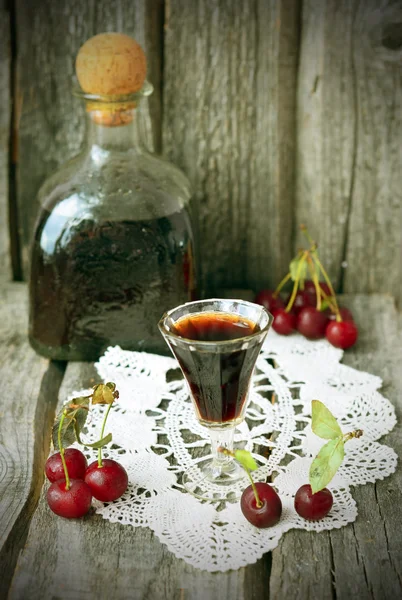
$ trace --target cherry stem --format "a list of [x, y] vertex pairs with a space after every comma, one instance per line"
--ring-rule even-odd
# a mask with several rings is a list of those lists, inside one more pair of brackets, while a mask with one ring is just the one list
[[289, 300], [288, 304], [285, 309], [285, 312], [290, 312], [291, 309], [293, 305], [297, 292], [300, 279], [300, 275], [302, 266], [307, 257], [308, 251], [304, 251], [300, 259], [299, 258], [299, 262], [292, 292], [291, 296]]
[[301, 230], [304, 234], [309, 242], [311, 246], [316, 246], [316, 244], [309, 233], [306, 226], [302, 224], [300, 227]]
[[309, 268], [315, 288], [316, 289], [317, 301], [316, 309], [319, 310], [321, 309], [321, 288], [319, 284], [319, 281], [316, 270], [314, 268], [314, 263], [312, 259], [310, 253], [307, 258]]
[[62, 429], [63, 423], [67, 414], [67, 410], [64, 410], [62, 415], [60, 421], [58, 429], [58, 442], [61, 459], [65, 476], [65, 483], [66, 481], [65, 489], [69, 491], [70, 485], [70, 481], [67, 467], [64, 455], [64, 449], [62, 445], [61, 436]]
[[261, 501], [256, 487], [250, 472], [248, 468], [243, 465], [243, 467], [245, 470], [250, 480], [254, 495], [255, 495], [256, 503], [257, 508], [261, 508], [263, 505], [263, 503]]
[[334, 303], [332, 301], [330, 295], [329, 297], [321, 287], [321, 293], [323, 297], [323, 298], [328, 304], [328, 305], [332, 312], [336, 314], [336, 311]]
[[272, 295], [276, 298], [283, 287], [291, 277], [290, 271], [281, 281]]
[[324, 276], [324, 278], [330, 290], [331, 294], [332, 295], [335, 308], [336, 315], [336, 319], [338, 322], [342, 321], [342, 320], [336, 298], [335, 292], [331, 282], [328, 275], [321, 262], [316, 252], [314, 254], [314, 259], [321, 270]]
[[[248, 468], [243, 464], [242, 465], [243, 468], [246, 472], [248, 477], [249, 477], [254, 494], [255, 495], [256, 503], [257, 508], [261, 508], [263, 505], [259, 497], [259, 495], [256, 487], [250, 472]], [[235, 458], [235, 453], [227, 448], [220, 446], [217, 449], [217, 451]]]
[[363, 435], [363, 430], [360, 429], [344, 434], [343, 439], [344, 442], [346, 442], [354, 438], [358, 439], [359, 438]]
[[[100, 438], [103, 439], [106, 422], [111, 408], [113, 403], [109, 404], [107, 409], [105, 415], [102, 426]], [[101, 446], [98, 450], [98, 468], [100, 468], [103, 466], [102, 459], [102, 448]]]

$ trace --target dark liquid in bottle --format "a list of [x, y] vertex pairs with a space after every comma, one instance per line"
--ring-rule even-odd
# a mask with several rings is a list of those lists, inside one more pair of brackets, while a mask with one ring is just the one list
[[[224, 352], [220, 352], [213, 348], [209, 348], [204, 351], [185, 349], [180, 344], [174, 347], [174, 352], [189, 384], [201, 420], [210, 425], [235, 421], [241, 416], [255, 362], [261, 347], [262, 342], [252, 344], [246, 349]], [[175, 323], [174, 333], [182, 337], [192, 340], [214, 342], [227, 341], [245, 337], [260, 331], [259, 326], [246, 318], [235, 315], [211, 312], [182, 318]]]
[[157, 327], [161, 314], [172, 307], [192, 299], [195, 285], [192, 257], [193, 241], [189, 233], [190, 229], [187, 213], [183, 211], [166, 217], [144, 221], [97, 221], [91, 218], [71, 219], [44, 212], [38, 223], [32, 253], [30, 293], [30, 340], [34, 348], [47, 357], [64, 360], [95, 360], [111, 345], [119, 345], [125, 349], [167, 353], [167, 347]]

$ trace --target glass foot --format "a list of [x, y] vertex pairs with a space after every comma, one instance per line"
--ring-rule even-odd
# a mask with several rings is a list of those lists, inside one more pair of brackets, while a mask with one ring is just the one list
[[[200, 499], [212, 502], [234, 502], [239, 500], [245, 488], [250, 485], [250, 481], [244, 469], [233, 460], [222, 466], [222, 464], [217, 464], [215, 460], [210, 459], [194, 466], [183, 474], [182, 483], [185, 490]], [[257, 481], [259, 480], [258, 476], [254, 477], [255, 472], [253, 472], [253, 478]], [[265, 481], [265, 476], [260, 478]]]

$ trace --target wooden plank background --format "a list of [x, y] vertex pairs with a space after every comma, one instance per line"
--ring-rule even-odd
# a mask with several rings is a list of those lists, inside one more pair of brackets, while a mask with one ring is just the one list
[[297, 120], [298, 124], [297, 149], [296, 221], [308, 223], [312, 233], [320, 242], [323, 259], [336, 284], [349, 292], [363, 292], [389, 291], [400, 300], [402, 292], [401, 264], [402, 250], [402, 181], [401, 177], [402, 157], [401, 139], [402, 129], [402, 3], [371, 0], [362, 2], [347, 0], [304, 0], [298, 85]]
[[18, 556], [25, 542], [28, 530], [44, 480], [43, 466], [49, 451], [51, 426], [54, 419], [58, 390], [64, 373], [65, 365], [47, 360], [39, 356], [31, 349], [26, 335], [27, 327], [27, 297], [25, 285], [21, 283], [6, 284], [0, 279], [0, 336], [2, 352], [0, 366], [0, 378], [3, 388], [0, 415], [0, 563], [2, 567], [2, 574], [0, 578], [0, 597], [5, 599]]
[[9, 13], [6, 10], [5, 0], [0, 0], [0, 105], [2, 108], [0, 112], [0, 273], [7, 274], [7, 277], [11, 277], [11, 252], [9, 236], [8, 182], [9, 174], [9, 152], [11, 112], [10, 74], [11, 68], [10, 25]]
[[[14, 277], [27, 276], [30, 240], [38, 208], [35, 196], [45, 177], [79, 150], [84, 135], [83, 106], [70, 94], [74, 81], [74, 59], [81, 44], [93, 34], [107, 30], [123, 31], [137, 37], [148, 55], [149, 77], [155, 87], [147, 119], [148, 142], [185, 170], [193, 184], [201, 233], [201, 250], [206, 294], [223, 287], [261, 288], [275, 285], [285, 272], [289, 259], [300, 244], [298, 225], [304, 221], [319, 242], [324, 261], [339, 291], [361, 292], [390, 291], [400, 302], [402, 293], [402, 5], [400, 0], [148, 0], [59, 0], [1, 0], [0, 75], [2, 110], [0, 125], [0, 166], [3, 203], [0, 207], [0, 256], [4, 270], [12, 266]], [[16, 170], [8, 166], [8, 157], [12, 138]]]
[[169, 157], [189, 175], [194, 187], [198, 205], [202, 245], [202, 260], [206, 289], [212, 290], [218, 287], [259, 287], [265, 283], [279, 282], [287, 268], [292, 250], [295, 110], [296, 74], [299, 18], [298, 1], [257, 0], [242, 2], [169, 0], [166, 22], [163, 147]]

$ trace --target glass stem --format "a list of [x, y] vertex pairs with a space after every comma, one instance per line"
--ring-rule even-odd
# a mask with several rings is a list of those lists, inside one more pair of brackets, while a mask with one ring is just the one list
[[223, 469], [234, 460], [232, 456], [218, 450], [222, 447], [232, 453], [233, 452], [234, 428], [222, 430], [210, 430], [211, 444], [211, 452], [213, 456], [214, 467]]

